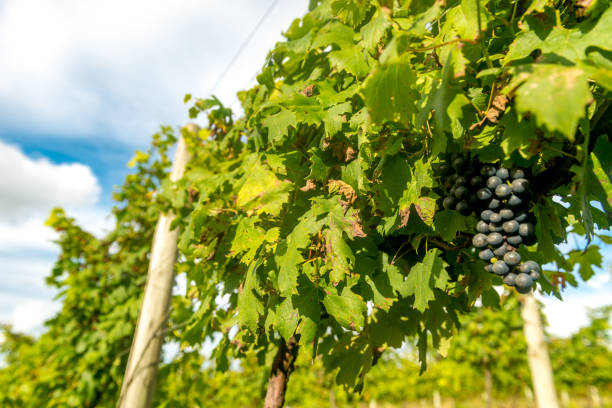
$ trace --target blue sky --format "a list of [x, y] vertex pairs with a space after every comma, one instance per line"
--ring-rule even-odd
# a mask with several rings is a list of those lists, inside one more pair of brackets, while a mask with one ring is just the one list
[[[182, 100], [185, 93], [205, 97], [234, 54], [273, 1], [225, 0], [182, 0], [174, 2], [144, 0], [93, 2], [65, 2], [57, 0], [3, 0], [0, 4], [0, 173], [0, 321], [13, 324], [17, 330], [40, 333], [42, 322], [56, 311], [59, 304], [53, 300], [54, 292], [43, 284], [59, 250], [51, 243], [55, 234], [42, 225], [52, 207], [62, 205], [87, 229], [100, 234], [111, 225], [110, 212], [112, 186], [121, 184], [128, 171], [126, 165], [135, 150], [147, 148], [150, 136], [162, 125], [180, 126], [188, 121], [187, 110]], [[302, 15], [307, 9], [308, 0], [280, 0], [215, 91], [222, 101], [234, 108], [238, 106], [235, 92], [251, 85], [267, 53], [295, 17]], [[566, 303], [544, 298], [553, 333], [566, 334], [585, 322], [585, 308], [610, 303], [612, 251], [605, 250], [605, 269], [599, 272], [594, 284], [566, 292]]]

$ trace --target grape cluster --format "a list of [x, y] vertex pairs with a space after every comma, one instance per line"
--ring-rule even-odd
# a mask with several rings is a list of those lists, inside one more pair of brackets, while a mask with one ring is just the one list
[[531, 196], [530, 185], [524, 170], [518, 169], [510, 170], [506, 168], [482, 163], [470, 156], [454, 153], [444, 157], [436, 172], [439, 178], [442, 199], [440, 204], [443, 208], [457, 211], [463, 215], [477, 214], [480, 219], [476, 227], [477, 233], [472, 240], [472, 245], [478, 249], [479, 258], [487, 262], [486, 270], [503, 277], [504, 284], [513, 286], [521, 293], [529, 292], [535, 281], [539, 279], [540, 267], [535, 261], [521, 261], [520, 255], [516, 250], [520, 244], [533, 245], [536, 241], [534, 226], [536, 220], [530, 212], [528, 206]]
[[476, 197], [476, 193], [483, 185], [484, 181], [483, 177], [479, 174], [479, 163], [468, 156], [456, 153], [446, 157], [439, 167], [437, 173], [440, 177], [441, 184], [444, 196], [441, 203], [442, 207], [446, 209], [456, 210], [463, 215], [469, 215], [473, 213], [478, 205], [478, 201]]
[[484, 180], [484, 186], [479, 189], [476, 194], [477, 198], [480, 202], [480, 219], [476, 226], [477, 234], [472, 238], [472, 243], [479, 251], [478, 257], [487, 262], [486, 270], [497, 275], [503, 276], [503, 280], [506, 285], [515, 287], [519, 293], [526, 293], [530, 291], [535, 281], [539, 279], [540, 266], [535, 262], [530, 260], [521, 262], [521, 257], [516, 250], [520, 244], [533, 245], [536, 241], [534, 227], [535, 219], [528, 209], [528, 203], [531, 197], [531, 189], [523, 169], [516, 169], [511, 171], [507, 168], [485, 165], [480, 168], [480, 173]]

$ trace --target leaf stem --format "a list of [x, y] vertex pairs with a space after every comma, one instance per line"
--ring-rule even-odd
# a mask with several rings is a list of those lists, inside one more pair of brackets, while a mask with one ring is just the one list
[[488, 68], [493, 68], [492, 62], [490, 60], [488, 51], [487, 47], [484, 43], [482, 33], [481, 11], [480, 4], [480, 0], [476, 0], [477, 15], [478, 33], [478, 39], [481, 44]]
[[551, 150], [566, 156], [574, 159], [578, 161], [581, 161], [577, 158], [578, 157], [562, 150], [560, 150], [556, 148], [549, 145], [545, 148]]
[[515, 19], [518, 6], [519, 0], [516, 0], [513, 7], [511, 16], [510, 21], [510, 27], [512, 31], [513, 34], [515, 34], [514, 25], [514, 19]]
[[413, 48], [409, 48], [405, 50], [408, 52], [422, 52], [432, 50], [459, 42], [468, 43], [474, 43], [474, 41], [472, 40], [468, 40], [459, 38], [455, 38], [455, 39], [439, 44], [423, 47]]

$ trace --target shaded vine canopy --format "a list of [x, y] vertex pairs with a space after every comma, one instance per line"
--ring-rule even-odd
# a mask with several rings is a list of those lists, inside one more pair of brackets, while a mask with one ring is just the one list
[[611, 241], [600, 232], [609, 229], [611, 217], [610, 96], [612, 81], [612, 12], [607, 2], [462, 0], [458, 1], [392, 1], [336, 0], [311, 2], [309, 13], [293, 22], [269, 54], [254, 87], [238, 94], [245, 114], [237, 121], [216, 98], [191, 100], [190, 116], [208, 115], [210, 127], [186, 136], [193, 156], [184, 179], [163, 193], [180, 217], [179, 270], [187, 275], [186, 297], [174, 311], [173, 321], [184, 327], [176, 332], [183, 346], [201, 344], [206, 337], [218, 339], [213, 354], [220, 369], [227, 368], [228, 354], [239, 357], [252, 348], [264, 356], [269, 345], [294, 336], [313, 356], [322, 355], [327, 370], [337, 370], [337, 382], [351, 387], [359, 383], [381, 351], [415, 337], [423, 367], [428, 345], [443, 352], [458, 323], [458, 314], [469, 311], [479, 297], [485, 305], [498, 305], [499, 297], [493, 286], [502, 284], [501, 279], [485, 272], [470, 244], [477, 218], [440, 208], [435, 169], [442, 156], [454, 152], [472, 155], [482, 162], [529, 169], [534, 176], [537, 245], [519, 249], [523, 258], [554, 266], [544, 271], [538, 286], [543, 292], [560, 296], [559, 286], [579, 284], [575, 272], [587, 281], [601, 263], [598, 245], [563, 253], [556, 247], [572, 233]]

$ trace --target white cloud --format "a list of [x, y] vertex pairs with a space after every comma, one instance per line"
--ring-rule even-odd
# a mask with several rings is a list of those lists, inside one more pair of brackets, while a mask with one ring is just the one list
[[612, 300], [609, 287], [592, 293], [584, 293], [580, 291], [570, 294], [565, 293], [563, 302], [553, 297], [538, 297], [544, 306], [544, 311], [549, 325], [547, 329], [551, 334], [562, 337], [566, 337], [574, 333], [581, 327], [585, 326], [589, 323], [587, 313], [589, 309], [603, 306], [611, 304]]
[[95, 176], [90, 168], [79, 163], [61, 164], [54, 164], [44, 158], [34, 159], [27, 156], [14, 146], [8, 145], [0, 141], [0, 172], [3, 176], [0, 180], [0, 221], [15, 223], [41, 211], [48, 212], [53, 206], [63, 206], [80, 207], [95, 204], [98, 200], [101, 189]]
[[[587, 286], [594, 289], [601, 289], [608, 285], [612, 284], [612, 276], [608, 273], [601, 273], [596, 275], [588, 281], [586, 283]], [[612, 303], [612, 299], [611, 298], [610, 303]]]
[[64, 206], [69, 214], [89, 231], [99, 235], [109, 229], [112, 218], [107, 217], [108, 210], [96, 206], [101, 190], [97, 179], [89, 167], [78, 163], [55, 164], [44, 158], [32, 159], [15, 147], [0, 141], [0, 194], [0, 322], [13, 324], [15, 330], [28, 332], [34, 334], [43, 329], [41, 324], [57, 310], [57, 304], [51, 300], [57, 291], [45, 286], [44, 278], [49, 274], [60, 249], [52, 242], [58, 234], [43, 224], [54, 206]]
[[[142, 0], [111, 0], [103, 2], [66, 2], [42, 0], [5, 0], [0, 8], [0, 117], [8, 128], [71, 136], [108, 132], [108, 137], [128, 137], [138, 145], [161, 123], [178, 124], [188, 119], [185, 107], [180, 103], [184, 94], [189, 92], [204, 97], [243, 41], [271, 3], [242, 0], [225, 1], [217, 0], [204, 2], [193, 0], [174, 2]], [[235, 92], [246, 85], [263, 63], [268, 50], [281, 38], [280, 32], [288, 27], [292, 20], [306, 11], [308, 1], [284, 0], [278, 4], [216, 91], [229, 105], [235, 101]]]
[[11, 324], [14, 331], [23, 332], [35, 334], [39, 334], [43, 328], [43, 323], [57, 313], [61, 306], [58, 302], [39, 300], [32, 300], [16, 306], [11, 315]]

